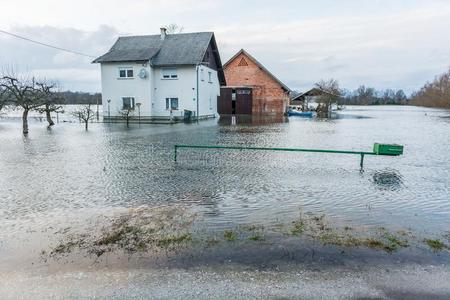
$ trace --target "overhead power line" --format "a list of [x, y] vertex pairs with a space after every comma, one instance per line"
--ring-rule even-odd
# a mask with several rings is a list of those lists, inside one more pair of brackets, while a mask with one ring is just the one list
[[91, 55], [76, 51], [60, 47], [48, 44], [38, 41], [22, 36], [12, 33], [5, 31], [0, 29], [0, 33], [2, 33], [11, 36], [30, 42], [43, 46], [51, 48], [70, 53], [74, 54], [91, 58], [96, 58], [96, 56]]

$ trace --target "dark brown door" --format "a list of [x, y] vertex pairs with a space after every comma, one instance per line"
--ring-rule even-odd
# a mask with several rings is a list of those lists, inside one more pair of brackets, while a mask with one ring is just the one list
[[252, 90], [249, 88], [238, 88], [236, 92], [236, 114], [247, 115], [251, 115], [252, 113]]
[[221, 88], [220, 96], [218, 96], [218, 106], [217, 104], [218, 109], [218, 113], [222, 115], [232, 114], [232, 89], [230, 88]]

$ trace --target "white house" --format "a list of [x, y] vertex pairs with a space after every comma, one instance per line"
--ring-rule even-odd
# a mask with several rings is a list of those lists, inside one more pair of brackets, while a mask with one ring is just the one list
[[133, 118], [137, 118], [139, 114], [142, 120], [159, 120], [163, 119], [180, 120], [189, 116], [203, 118], [215, 117], [217, 113], [217, 98], [220, 92], [220, 85], [226, 85], [220, 57], [213, 32], [167, 34], [166, 29], [162, 28], [160, 35], [133, 36], [119, 37], [110, 50], [92, 62], [101, 64], [102, 99], [104, 118], [113, 120], [122, 118], [121, 110], [131, 108]]

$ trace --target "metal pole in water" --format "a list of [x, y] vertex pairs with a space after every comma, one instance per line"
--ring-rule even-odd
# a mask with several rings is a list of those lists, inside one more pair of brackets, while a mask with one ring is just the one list
[[365, 154], [361, 153], [361, 157], [360, 164], [361, 169], [363, 169], [364, 155]]
[[177, 150], [178, 146], [176, 144], [174, 147], [174, 161], [177, 162]]
[[96, 117], [98, 123], [99, 120], [99, 98], [97, 95], [96, 100]]
[[110, 114], [110, 105], [111, 99], [109, 99], [107, 100], [108, 106], [108, 123], [112, 122], [111, 121]]

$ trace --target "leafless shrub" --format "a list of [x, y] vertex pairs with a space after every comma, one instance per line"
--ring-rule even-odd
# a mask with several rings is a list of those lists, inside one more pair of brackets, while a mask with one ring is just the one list
[[89, 122], [93, 120], [95, 116], [95, 114], [93, 110], [91, 109], [91, 105], [89, 104], [87, 105], [85, 105], [81, 106], [74, 111], [72, 113], [73, 116], [77, 117], [80, 121], [85, 123], [85, 129], [87, 132], [88, 128]]
[[126, 120], [126, 126], [129, 127], [129, 122], [132, 117], [134, 114], [134, 109], [130, 107], [126, 107], [121, 110], [119, 110], [119, 114], [121, 115], [124, 120]]

